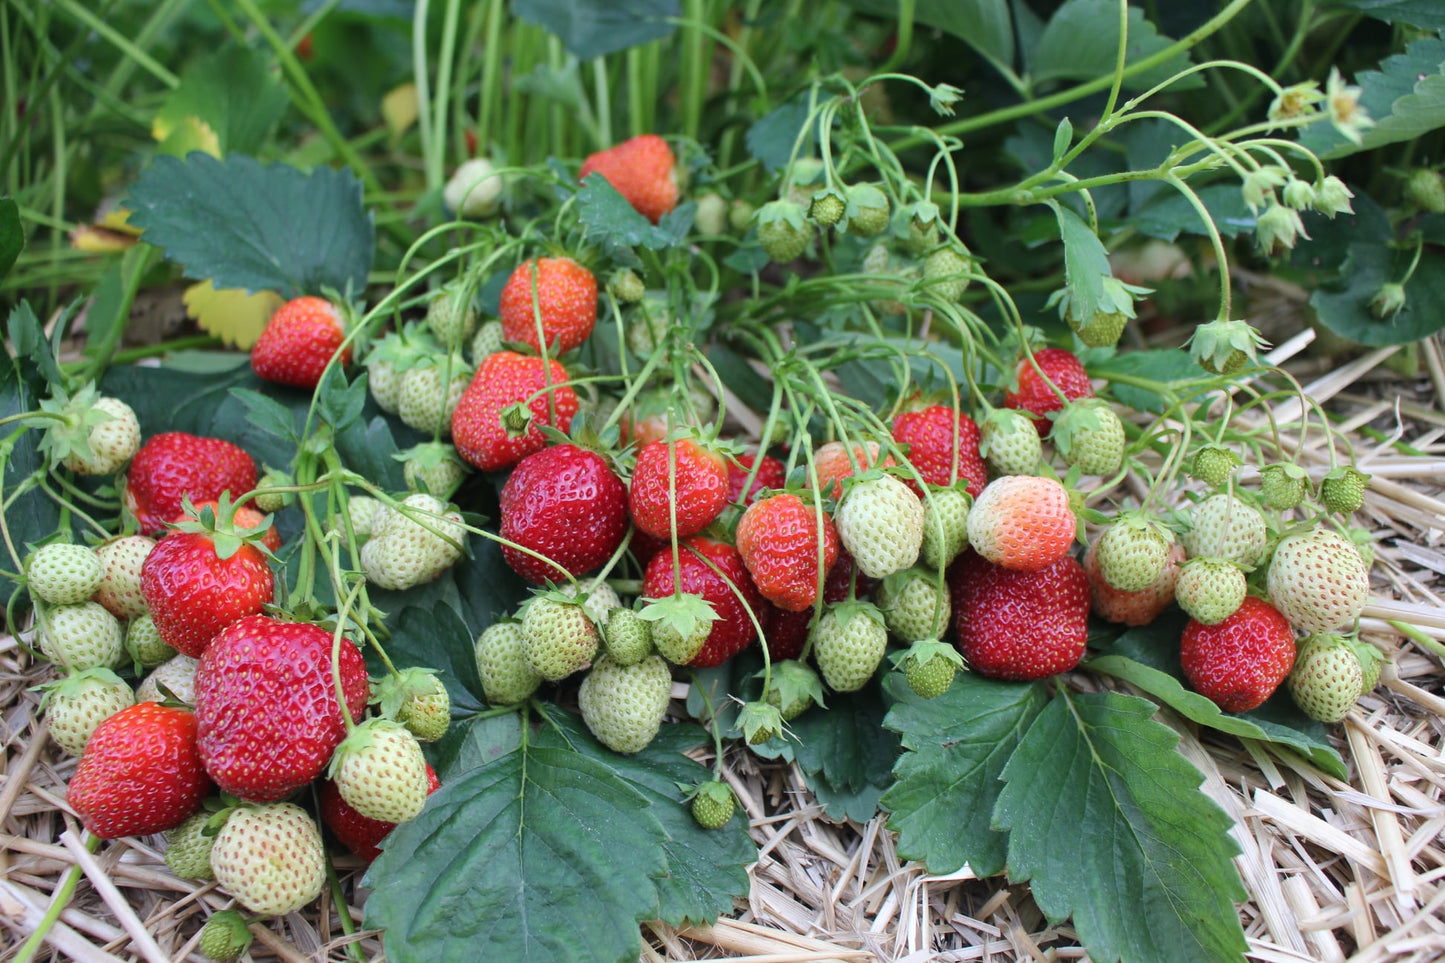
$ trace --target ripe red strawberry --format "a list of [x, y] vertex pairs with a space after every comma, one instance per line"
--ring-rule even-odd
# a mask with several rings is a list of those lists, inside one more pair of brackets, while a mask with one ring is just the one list
[[[199, 751], [209, 774], [223, 790], [246, 800], [266, 802], [282, 799], [318, 776], [347, 732], [332, 679], [332, 631], [307, 623], [286, 623], [264, 616], [251, 616], [236, 622], [221, 632], [206, 650], [197, 669], [195, 698]], [[360, 719], [368, 698], [366, 665], [356, 645], [345, 637], [340, 641], [339, 668], [347, 705], [353, 719]]]
[[1042, 437], [1050, 432], [1050, 423], [1044, 416], [1063, 407], [1064, 402], [1055, 390], [1054, 385], [1069, 400], [1092, 397], [1094, 393], [1088, 375], [1079, 359], [1069, 351], [1061, 348], [1045, 348], [1033, 353], [1038, 369], [1025, 357], [1020, 358], [1016, 367], [1017, 388], [1005, 391], [1004, 407], [1030, 412], [1035, 416], [1035, 425]]
[[[728, 477], [728, 502], [733, 504], [752, 505], [759, 492], [765, 489], [774, 490], [783, 488], [786, 482], [785, 466], [781, 461], [769, 455], [743, 454], [736, 457], [736, 463], [730, 462], [727, 467]], [[756, 464], [756, 475], [744, 496], [743, 487]]]
[[655, 224], [676, 206], [679, 192], [675, 172], [676, 161], [672, 149], [662, 138], [654, 134], [642, 134], [608, 149], [589, 155], [584, 161], [579, 177], [583, 182], [594, 172], [601, 174], [636, 210]]
[[500, 296], [499, 314], [504, 341], [526, 344], [539, 352], [544, 345], [551, 354], [561, 354], [577, 348], [589, 338], [596, 324], [598, 291], [595, 275], [570, 258], [538, 258], [523, 262], [512, 272]]
[[164, 532], [166, 523], [182, 512], [182, 498], [187, 495], [195, 502], [218, 498], [223, 490], [238, 496], [254, 488], [258, 478], [257, 467], [251, 456], [241, 448], [225, 440], [179, 432], [170, 432], [152, 436], [143, 444], [132, 460], [125, 483], [124, 498], [126, 509], [135, 516], [141, 533], [154, 536]]
[[[237, 527], [243, 529], [259, 529], [263, 521], [267, 520], [267, 513], [259, 510], [250, 503], [234, 507], [234, 521]], [[261, 543], [268, 550], [274, 553], [281, 547], [282, 541], [279, 531], [272, 523], [267, 522], [267, 526], [260, 538]], [[197, 513], [208, 506], [214, 514], [220, 509], [217, 499], [209, 499], [193, 503]], [[190, 519], [183, 511], [171, 519], [172, 523], [182, 523]]]
[[[544, 367], [543, 359], [500, 350], [483, 360], [456, 407], [451, 424], [453, 443], [464, 460], [483, 471], [493, 471], [512, 465], [528, 454], [542, 449], [547, 444], [541, 428], [547, 425], [566, 432], [580, 405], [575, 392], [566, 382], [569, 376], [560, 363], [550, 359]], [[555, 408], [556, 421], [552, 420], [551, 408]]]
[[701, 537], [693, 537], [680, 542], [677, 564], [681, 582], [674, 580], [674, 560], [670, 551], [658, 553], [646, 567], [643, 583], [643, 596], [653, 599], [664, 599], [674, 595], [675, 591], [697, 595], [711, 604], [717, 615], [710, 634], [700, 650], [687, 664], [695, 668], [710, 668], [720, 664], [751, 644], [757, 635], [753, 614], [761, 621], [764, 603], [736, 548], [728, 544]]
[[[354, 854], [367, 862], [374, 860], [380, 853], [380, 844], [396, 824], [363, 816], [341, 798], [340, 792], [331, 780], [322, 781], [320, 792], [320, 813], [322, 820], [339, 842]], [[428, 764], [426, 768], [429, 795], [441, 787], [433, 767]]]
[[141, 589], [162, 641], [188, 656], [200, 657], [217, 633], [244, 616], [256, 615], [273, 599], [274, 577], [264, 555], [254, 545], [242, 543], [227, 558], [221, 558], [216, 535], [201, 531], [178, 531], [161, 540], [142, 563]]
[[197, 811], [212, 787], [197, 750], [197, 719], [190, 711], [145, 701], [126, 708], [105, 719], [91, 734], [67, 792], [67, 801], [90, 831], [101, 838], [148, 835], [173, 828]]
[[1225, 711], [1244, 712], [1256, 708], [1268, 699], [1292, 669], [1296, 653], [1294, 633], [1286, 617], [1263, 599], [1249, 595], [1235, 613], [1216, 625], [1209, 627], [1191, 619], [1183, 632], [1180, 657], [1185, 676], [1192, 687]]
[[1036, 571], [1019, 571], [995, 565], [970, 551], [956, 562], [948, 574], [958, 647], [970, 666], [982, 675], [999, 679], [1028, 680], [1050, 676], [1074, 668], [1085, 653], [1090, 599], [1088, 581], [1079, 562], [1067, 555]]
[[670, 443], [656, 442], [643, 446], [638, 452], [629, 493], [629, 506], [633, 520], [638, 529], [659, 538], [669, 538], [673, 530], [674, 513], [671, 506], [675, 495], [675, 516], [677, 535], [681, 538], [697, 533], [713, 521], [727, 504], [728, 488], [727, 468], [722, 455], [690, 438], [683, 438]]
[[967, 520], [968, 539], [973, 549], [992, 563], [1017, 570], [1035, 570], [1047, 567], [1068, 553], [1076, 534], [1077, 522], [1067, 491], [1056, 479], [1036, 476], [1002, 476], [989, 483], [970, 511]]
[[736, 535], [738, 551], [760, 593], [780, 608], [790, 611], [812, 609], [819, 591], [821, 565], [823, 578], [838, 558], [839, 541], [836, 529], [827, 513], [790, 492], [768, 497], [749, 506], [738, 523]]
[[599, 453], [571, 445], [557, 445], [526, 456], [517, 465], [500, 492], [500, 537], [551, 559], [550, 563], [504, 543], [502, 550], [507, 563], [524, 578], [536, 584], [565, 581], [567, 574], [581, 575], [602, 565], [614, 553], [627, 531], [627, 489]]
[[[895, 419], [892, 434], [896, 443], [908, 445], [907, 459], [926, 483], [950, 488], [961, 479], [965, 480], [968, 492], [976, 498], [987, 483], [987, 471], [979, 451], [979, 428], [972, 418], [946, 405], [933, 405], [918, 411], [904, 412]], [[914, 479], [908, 478], [907, 482], [917, 493], [922, 494]]]
[[301, 388], [315, 389], [332, 358], [340, 352], [337, 363], [343, 367], [351, 361], [351, 345], [344, 345], [345, 327], [337, 307], [323, 298], [307, 296], [288, 301], [278, 308], [251, 349], [251, 367], [260, 378]]

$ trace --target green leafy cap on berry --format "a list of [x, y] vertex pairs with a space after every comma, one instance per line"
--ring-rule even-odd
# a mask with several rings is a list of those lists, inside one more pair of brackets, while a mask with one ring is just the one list
[[[654, 644], [660, 653], [676, 664], [684, 664], [693, 658], [711, 632], [711, 625], [719, 616], [711, 603], [698, 595], [680, 592], [672, 596], [649, 601], [638, 613], [640, 618], [652, 624]], [[683, 648], [690, 648], [696, 643], [691, 653], [680, 651], [665, 651], [670, 640], [674, 638], [684, 644]]]
[[789, 659], [772, 664], [770, 673], [760, 670], [756, 677], [769, 676], [768, 690], [763, 694], [766, 702], [779, 708], [785, 721], [790, 721], [813, 706], [825, 707], [824, 692], [820, 678], [812, 667], [800, 661]]
[[1217, 319], [1198, 326], [1188, 342], [1191, 355], [1198, 364], [1208, 372], [1216, 374], [1231, 374], [1248, 364], [1256, 363], [1258, 349], [1269, 347], [1257, 331], [1244, 320], [1227, 320]]
[[171, 524], [174, 531], [205, 534], [211, 536], [217, 557], [222, 560], [230, 558], [245, 544], [251, 545], [270, 558], [271, 553], [262, 540], [272, 523], [272, 517], [268, 514], [254, 527], [242, 527], [235, 522], [235, 510], [229, 492], [223, 490], [218, 499], [215, 508], [208, 504], [197, 510], [187, 495], [183, 496], [182, 502], [185, 520]]
[[1306, 493], [1308, 478], [1307, 471], [1292, 462], [1269, 464], [1260, 468], [1260, 497], [1265, 505], [1276, 510], [1283, 511], [1297, 507]]
[[379, 717], [373, 717], [358, 723], [335, 749], [327, 765], [327, 777], [333, 779], [346, 758], [351, 755], [368, 749], [375, 745], [379, 733], [389, 729], [410, 734], [405, 726], [393, 720]]
[[1391, 317], [1403, 309], [1408, 301], [1404, 285], [1396, 282], [1389, 282], [1382, 285], [1371, 299], [1369, 305], [1371, 313], [1377, 318], [1383, 320]]
[[114, 671], [105, 667], [93, 667], [81, 670], [69, 672], [64, 676], [32, 687], [32, 690], [42, 693], [40, 707], [44, 710], [52, 696], [63, 697], [84, 691], [90, 682], [98, 682], [108, 686], [127, 685]]
[[821, 227], [832, 227], [839, 222], [847, 211], [848, 201], [842, 192], [834, 187], [829, 187], [815, 193], [811, 198], [808, 210], [808, 218]]
[[1328, 511], [1347, 515], [1359, 510], [1363, 504], [1363, 494], [1371, 476], [1359, 471], [1352, 466], [1342, 466], [1330, 470], [1322, 479], [1320, 485], [1320, 500]]
[[905, 678], [913, 692], [922, 698], [930, 699], [942, 694], [951, 684], [957, 672], [966, 666], [965, 660], [955, 647], [937, 640], [917, 640], [907, 649], [893, 654], [890, 658], [894, 665], [905, 673]]
[[90, 382], [71, 396], [61, 385], [53, 385], [51, 397], [40, 402], [40, 410], [62, 418], [36, 418], [33, 423], [46, 429], [39, 448], [49, 453], [55, 465], [61, 464], [67, 457], [76, 456], [87, 461], [95, 457], [89, 443], [90, 432], [103, 422], [113, 419], [113, 414], [95, 406], [101, 394], [94, 384]]
[[378, 680], [372, 680], [369, 704], [376, 706], [382, 718], [395, 720], [405, 704], [414, 699], [427, 697], [435, 694], [438, 678], [438, 670], [426, 667], [409, 667], [387, 675]]
[[717, 780], [711, 780], [698, 785], [692, 798], [691, 813], [700, 826], [706, 829], [720, 829], [730, 821], [736, 809], [736, 799], [729, 785]]
[[215, 913], [203, 926], [198, 942], [198, 947], [205, 958], [222, 963], [238, 959], [249, 949], [253, 938], [242, 915], [234, 908]]
[[783, 719], [779, 708], [766, 702], [754, 702], [745, 703], [736, 720], [736, 727], [750, 745], [759, 745], [770, 741], [782, 735], [784, 728]]

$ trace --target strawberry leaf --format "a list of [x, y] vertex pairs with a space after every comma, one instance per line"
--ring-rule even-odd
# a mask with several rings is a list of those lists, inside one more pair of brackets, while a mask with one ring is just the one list
[[0, 198], [0, 279], [3, 279], [15, 262], [25, 245], [25, 237], [19, 214], [18, 204], [12, 197]]
[[895, 703], [883, 724], [900, 735], [905, 751], [894, 766], [895, 784], [883, 796], [881, 805], [892, 813], [888, 826], [899, 833], [899, 856], [924, 861], [932, 875], [950, 874], [967, 863], [978, 876], [1000, 873], [1005, 863], [1007, 836], [991, 826], [991, 816], [1003, 784], [998, 780], [1015, 749], [1046, 703], [1047, 693], [1040, 683], [1000, 683], [972, 673], [961, 673], [948, 691], [931, 701], [915, 695], [896, 672], [885, 683]]
[[856, 692], [831, 694], [828, 698], [827, 711], [808, 711], [788, 724], [797, 740], [793, 757], [810, 777], [810, 784], [818, 776], [834, 790], [859, 791], [870, 785], [885, 787], [891, 782], [891, 770], [899, 751], [899, 739], [882, 724], [888, 709], [877, 684], [871, 684]]
[[[440, 605], [430, 608], [406, 607], [388, 621], [392, 635], [386, 642], [387, 654], [398, 667], [418, 666], [436, 669], [448, 693], [454, 711], [473, 711], [481, 709], [485, 704], [477, 671], [473, 647], [474, 637], [453, 606]], [[374, 675], [381, 675], [386, 668], [378, 660], [369, 667]]]
[[670, 36], [676, 28], [671, 19], [681, 16], [679, 0], [516, 0], [512, 9], [520, 19], [546, 28], [556, 35], [573, 55], [584, 61]]
[[280, 162], [266, 166], [253, 158], [236, 153], [221, 160], [193, 151], [185, 159], [158, 155], [132, 186], [128, 203], [133, 212], [129, 223], [144, 230], [143, 239], [165, 249], [167, 258], [181, 265], [189, 278], [211, 280], [217, 288], [243, 288], [250, 291], [277, 290], [287, 297], [322, 293], [324, 288], [360, 293], [373, 260], [374, 231], [371, 215], [363, 208], [361, 183], [348, 171], [319, 167], [308, 174]]
[[1232, 858], [1239, 850], [1229, 834], [1231, 819], [1199, 789], [1202, 774], [1174, 750], [1179, 735], [1151, 718], [1158, 708], [1147, 700], [1118, 693], [1075, 694], [1062, 689], [1027, 730], [1002, 773], [1005, 784], [993, 813], [995, 826], [1010, 833], [1006, 871], [1014, 882], [1030, 880], [1035, 901], [1052, 922], [1071, 918], [1094, 960], [1240, 960], [1247, 945], [1234, 903], [1247, 897]]
[[599, 173], [594, 172], [587, 177], [576, 197], [578, 216], [586, 240], [601, 245], [614, 254], [621, 253], [629, 264], [637, 260], [628, 249], [639, 246], [654, 250], [670, 247], [680, 242], [689, 231], [695, 206], [689, 201], [665, 215], [656, 226], [639, 212]]
[[215, 131], [222, 151], [253, 152], [263, 147], [268, 134], [284, 113], [289, 102], [286, 92], [268, 70], [265, 61], [254, 50], [234, 44], [193, 62], [182, 75], [179, 86], [172, 90], [154, 119], [152, 131], [157, 140], [163, 141], [187, 119], [198, 119]]

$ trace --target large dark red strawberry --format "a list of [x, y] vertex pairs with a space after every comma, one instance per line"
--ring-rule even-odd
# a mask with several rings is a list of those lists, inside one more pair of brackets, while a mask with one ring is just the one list
[[197, 811], [212, 788], [197, 750], [197, 720], [190, 710], [143, 701], [109, 716], [92, 732], [67, 790], [67, 800], [89, 831], [102, 838], [148, 835], [172, 829]]
[[1069, 555], [1044, 568], [1033, 571], [1022, 571], [996, 566], [971, 551], [964, 554], [948, 571], [958, 646], [971, 668], [983, 675], [998, 679], [1029, 680], [1047, 677], [1076, 667], [1085, 652], [1090, 597], [1087, 577], [1078, 561]]
[[677, 565], [681, 580], [674, 580], [674, 559], [670, 550], [657, 553], [645, 569], [642, 594], [649, 599], [665, 599], [677, 591], [698, 596], [711, 603], [718, 617], [707, 640], [696, 656], [687, 664], [691, 667], [706, 668], [717, 666], [749, 645], [758, 635], [753, 616], [761, 617], [765, 603], [749, 576], [740, 556], [732, 545], [698, 536], [680, 540]]
[[1180, 656], [1182, 667], [1191, 687], [1226, 711], [1241, 712], [1252, 710], [1265, 702], [1289, 674], [1297, 655], [1294, 630], [1287, 619], [1266, 600], [1248, 595], [1235, 613], [1217, 624], [1205, 625], [1191, 619], [1182, 633]]
[[[988, 482], [987, 471], [979, 450], [980, 430], [971, 417], [945, 405], [933, 405], [917, 411], [904, 412], [895, 419], [892, 432], [895, 442], [908, 446], [907, 459], [926, 483], [943, 487], [951, 487], [960, 480], [965, 480], [968, 493], [977, 497]], [[906, 481], [920, 494], [916, 482], [910, 476]]]
[[[355, 855], [368, 862], [374, 860], [380, 853], [380, 843], [397, 824], [364, 816], [358, 812], [342, 798], [334, 782], [328, 779], [321, 783], [319, 801], [320, 813], [323, 821], [337, 839]], [[429, 795], [440, 788], [440, 783], [432, 766], [428, 763], [426, 767]]]
[[140, 533], [154, 536], [164, 531], [167, 523], [182, 513], [184, 495], [197, 503], [218, 498], [222, 491], [229, 491], [234, 498], [255, 488], [258, 476], [254, 459], [240, 447], [222, 439], [177, 432], [169, 432], [149, 437], [133, 458], [126, 476], [124, 499], [127, 510], [136, 517]]
[[[742, 454], [737, 456], [736, 463], [728, 463], [728, 502], [745, 506], [753, 503], [760, 491], [782, 489], [786, 481], [786, 470], [784, 464], [776, 458], [766, 455]], [[756, 464], [757, 470], [745, 495], [743, 489]]]
[[[268, 802], [282, 799], [317, 778], [347, 732], [333, 680], [333, 632], [312, 623], [283, 622], [264, 616], [250, 616], [230, 625], [215, 638], [200, 659], [195, 678], [199, 752], [207, 771], [222, 790], [249, 801]], [[351, 639], [340, 639], [338, 665], [343, 690], [352, 719], [360, 721], [368, 697], [367, 669], [362, 655]]]
[[545, 561], [505, 543], [502, 552], [510, 567], [532, 583], [561, 582], [569, 575], [581, 575], [603, 564], [614, 554], [628, 526], [627, 489], [600, 454], [574, 445], [557, 445], [529, 455], [518, 463], [500, 492], [500, 535], [506, 541], [536, 552], [551, 560]]
[[1063, 408], [1065, 398], [1073, 400], [1095, 396], [1087, 372], [1077, 357], [1065, 349], [1052, 347], [1034, 351], [1033, 356], [1037, 369], [1026, 356], [1019, 359], [1016, 366], [1017, 388], [1005, 392], [1004, 407], [1026, 411], [1035, 416], [1035, 425], [1041, 437], [1046, 437], [1052, 427], [1047, 415]]

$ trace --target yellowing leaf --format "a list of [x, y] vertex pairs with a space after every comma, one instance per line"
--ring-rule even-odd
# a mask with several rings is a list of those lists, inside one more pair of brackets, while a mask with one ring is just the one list
[[136, 243], [135, 237], [128, 233], [109, 229], [98, 224], [80, 224], [70, 233], [71, 247], [77, 250], [98, 253], [110, 253], [125, 250]]
[[397, 138], [416, 122], [419, 112], [417, 92], [415, 84], [407, 83], [393, 89], [382, 98], [381, 105], [382, 114], [393, 140]]
[[234, 347], [248, 349], [254, 344], [274, 312], [283, 302], [281, 296], [270, 290], [248, 295], [244, 289], [215, 289], [210, 280], [190, 286], [183, 297], [189, 315], [196, 320], [202, 329]]
[[183, 157], [195, 150], [202, 151], [214, 157], [221, 157], [221, 138], [216, 135], [215, 128], [198, 117], [182, 117], [175, 125], [164, 124], [158, 116], [151, 128], [152, 135], [163, 129], [166, 136], [159, 137], [161, 153]]

